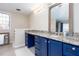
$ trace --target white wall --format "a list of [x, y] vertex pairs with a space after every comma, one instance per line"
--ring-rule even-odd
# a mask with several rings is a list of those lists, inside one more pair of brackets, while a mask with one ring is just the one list
[[38, 11], [38, 8], [37, 10], [33, 10], [35, 11], [30, 15], [29, 23], [30, 21], [29, 25], [29, 29], [34, 30], [41, 30], [48, 31], [48, 8], [46, 6], [42, 6], [42, 9], [40, 6]]
[[75, 3], [74, 6], [74, 14], [73, 12], [74, 16], [73, 24], [74, 28], [73, 26], [74, 29], [74, 32], [78, 32], [79, 34], [79, 3]]
[[15, 38], [15, 29], [27, 29], [28, 27], [28, 18], [26, 16], [19, 14], [15, 14], [11, 13], [10, 16], [10, 38], [11, 40], [9, 41], [13, 42]]
[[13, 46], [13, 47], [17, 48], [18, 47], [25, 46], [25, 29], [15, 29], [15, 40]]

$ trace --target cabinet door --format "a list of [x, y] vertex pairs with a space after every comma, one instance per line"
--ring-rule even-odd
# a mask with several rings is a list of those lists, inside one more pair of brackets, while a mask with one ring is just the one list
[[72, 44], [63, 43], [63, 55], [66, 56], [79, 56], [79, 46], [71, 45]]
[[50, 39], [48, 42], [48, 56], [62, 56], [62, 42], [57, 41]]
[[27, 39], [28, 43], [28, 45], [27, 43], [28, 48], [33, 47], [35, 45], [34, 38], [35, 40], [35, 36], [31, 34], [28, 34], [28, 41]]

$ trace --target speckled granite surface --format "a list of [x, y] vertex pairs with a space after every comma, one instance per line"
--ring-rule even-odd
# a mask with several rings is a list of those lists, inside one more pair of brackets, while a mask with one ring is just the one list
[[55, 40], [67, 43], [79, 46], [79, 40], [75, 40], [72, 38], [67, 38], [62, 35], [61, 36], [59, 35], [54, 34], [46, 31], [42, 31], [32, 30], [27, 30], [29, 31], [26, 30], [25, 32], [30, 34], [37, 35], [44, 37], [49, 38], [53, 40]]

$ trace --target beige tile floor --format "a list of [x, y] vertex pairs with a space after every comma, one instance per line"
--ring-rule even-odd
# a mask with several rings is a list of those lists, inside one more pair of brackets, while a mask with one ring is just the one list
[[30, 48], [30, 49], [26, 47], [14, 48], [13, 47], [11, 43], [10, 45], [0, 46], [0, 56], [34, 56], [34, 49], [35, 51], [34, 47]]
[[1, 46], [0, 47], [0, 56], [15, 56], [14, 47], [13, 49], [12, 44], [9, 45]]
[[30, 48], [24, 47], [19, 48], [15, 49], [15, 52], [16, 56], [34, 56], [35, 51], [33, 50], [35, 50], [34, 47]]

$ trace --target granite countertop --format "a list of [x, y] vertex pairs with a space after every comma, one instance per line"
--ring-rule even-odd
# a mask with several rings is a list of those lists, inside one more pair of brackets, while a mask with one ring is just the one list
[[56, 34], [45, 31], [41, 31], [33, 30], [27, 30], [29, 31], [26, 30], [25, 32], [30, 34], [37, 35], [44, 37], [49, 38], [53, 40], [55, 40], [67, 43], [79, 46], [79, 40], [74, 40], [73, 38], [69, 38], [65, 37], [62, 35], [56, 35]]

